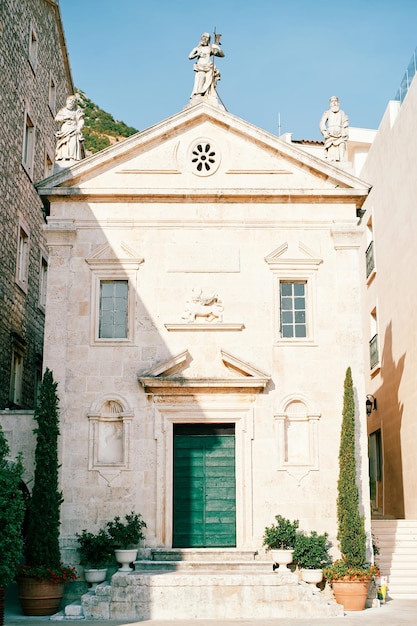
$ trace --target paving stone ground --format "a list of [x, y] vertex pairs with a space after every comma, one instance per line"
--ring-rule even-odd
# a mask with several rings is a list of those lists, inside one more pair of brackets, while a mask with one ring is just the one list
[[121, 626], [125, 624], [132, 626], [405, 626], [417, 626], [417, 600], [390, 600], [379, 608], [367, 609], [363, 611], [346, 613], [343, 617], [324, 618], [310, 618], [306, 615], [303, 619], [281, 618], [270, 620], [173, 620], [166, 621], [156, 620], [133, 621], [113, 620], [52, 620], [46, 617], [29, 617], [21, 615], [20, 608], [17, 602], [11, 601], [6, 604], [5, 626], [57, 626], [62, 623], [69, 624], [89, 624], [93, 626]]

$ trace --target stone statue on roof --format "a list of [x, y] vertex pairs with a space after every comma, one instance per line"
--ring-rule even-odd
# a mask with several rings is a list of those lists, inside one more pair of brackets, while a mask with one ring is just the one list
[[221, 34], [214, 34], [214, 43], [211, 45], [211, 38], [209, 33], [202, 33], [199, 44], [190, 52], [189, 59], [197, 59], [193, 67], [195, 75], [193, 90], [190, 99], [193, 100], [198, 100], [203, 97], [212, 98], [216, 98], [216, 85], [220, 77], [220, 73], [211, 58], [215, 56], [220, 57], [224, 57], [224, 53], [220, 46], [220, 42]]
[[66, 105], [56, 114], [55, 121], [61, 123], [61, 128], [56, 133], [57, 141], [55, 157], [57, 165], [66, 167], [84, 158], [84, 151], [82, 129], [84, 125], [84, 113], [81, 107], [78, 106], [76, 95], [67, 96]]
[[320, 130], [324, 138], [325, 158], [330, 161], [347, 161], [347, 155], [348, 127], [349, 123], [347, 115], [340, 109], [339, 100], [335, 95], [330, 98], [330, 108], [324, 112], [320, 122]]

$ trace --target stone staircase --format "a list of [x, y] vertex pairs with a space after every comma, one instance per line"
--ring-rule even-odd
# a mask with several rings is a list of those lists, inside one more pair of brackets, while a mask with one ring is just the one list
[[381, 576], [388, 576], [388, 598], [399, 599], [417, 599], [417, 520], [372, 519], [372, 531], [376, 539], [380, 552], [376, 559], [381, 571]]
[[185, 549], [181, 550], [153, 549], [151, 559], [135, 561], [135, 570], [128, 574], [118, 572], [112, 576], [110, 583], [101, 583], [95, 590], [83, 595], [81, 601], [83, 616], [87, 619], [167, 620], [208, 619], [269, 619], [281, 617], [330, 617], [343, 615], [343, 608], [316, 587], [299, 581], [298, 576], [288, 569], [273, 571], [272, 561], [258, 559], [255, 552], [230, 549]]

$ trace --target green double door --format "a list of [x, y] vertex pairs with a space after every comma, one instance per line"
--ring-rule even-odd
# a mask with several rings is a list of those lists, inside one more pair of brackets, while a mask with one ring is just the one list
[[236, 547], [236, 490], [235, 467], [235, 439], [234, 424], [174, 424], [173, 509], [173, 547]]

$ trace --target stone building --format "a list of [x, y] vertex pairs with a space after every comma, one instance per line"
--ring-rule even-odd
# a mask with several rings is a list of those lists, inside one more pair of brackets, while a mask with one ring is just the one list
[[[353, 175], [263, 131], [204, 100], [42, 182], [37, 191], [51, 205], [46, 232], [50, 252], [44, 363], [54, 372], [61, 400], [61, 455], [64, 498], [62, 532], [68, 542], [83, 527], [97, 528], [115, 515], [140, 510], [147, 523], [146, 547], [221, 547], [260, 550], [263, 530], [277, 514], [300, 519], [302, 527], [336, 534], [336, 488], [345, 367], [352, 367], [357, 398], [364, 398], [363, 343], [361, 320], [358, 211], [368, 192], [368, 186]], [[369, 530], [368, 464], [359, 464], [361, 499]], [[365, 406], [358, 402], [358, 451], [367, 455]], [[228, 469], [221, 478], [210, 473], [211, 453], [217, 452]], [[191, 465], [181, 467], [184, 450], [202, 462], [200, 484]], [[189, 504], [190, 495], [199, 501], [195, 519]], [[210, 495], [200, 501], [202, 490]]]
[[[53, 117], [73, 87], [59, 9], [58, 0], [3, 0], [0, 4], [0, 63], [1, 81], [0, 114], [0, 202], [1, 246], [0, 297], [0, 410], [33, 410], [37, 386], [42, 374], [43, 346], [48, 256], [43, 230], [45, 222], [44, 208], [34, 186], [35, 181], [45, 178], [53, 172], [56, 124]], [[5, 415], [1, 422], [8, 433], [10, 425]]]

